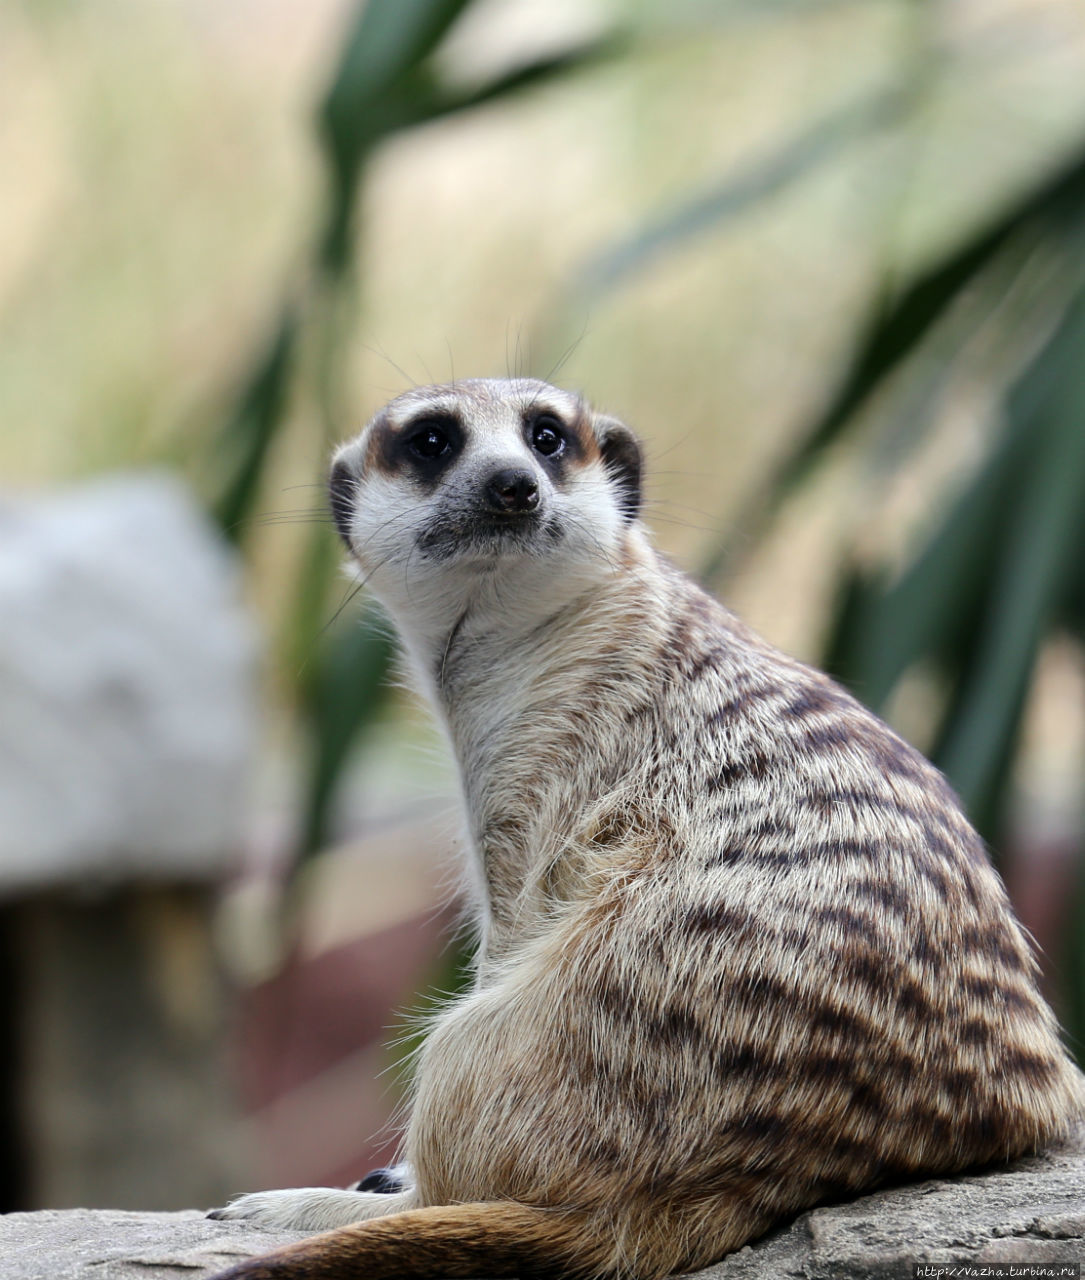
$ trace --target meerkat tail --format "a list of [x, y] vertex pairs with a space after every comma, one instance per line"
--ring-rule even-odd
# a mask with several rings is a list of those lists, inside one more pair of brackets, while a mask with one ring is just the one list
[[540, 1209], [509, 1202], [485, 1202], [415, 1209], [329, 1231], [238, 1264], [216, 1275], [212, 1280], [344, 1280], [363, 1275], [369, 1280], [423, 1280], [427, 1277], [501, 1277], [515, 1275], [530, 1280], [567, 1277], [571, 1280], [589, 1280], [601, 1271], [591, 1260], [593, 1249], [585, 1215], [558, 1210]]

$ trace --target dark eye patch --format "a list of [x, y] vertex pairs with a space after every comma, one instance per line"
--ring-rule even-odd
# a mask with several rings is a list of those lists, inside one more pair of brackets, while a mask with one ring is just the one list
[[385, 426], [381, 443], [382, 462], [387, 470], [411, 475], [426, 486], [434, 484], [462, 450], [464, 437], [462, 426], [457, 416], [451, 413], [427, 412], [395, 428]]
[[411, 430], [406, 439], [406, 449], [412, 456], [425, 462], [432, 462], [444, 456], [452, 451], [453, 445], [447, 430], [442, 424], [428, 422]]
[[554, 415], [543, 413], [534, 418], [530, 425], [530, 441], [535, 452], [546, 458], [560, 456], [566, 446], [566, 442], [563, 424]]
[[526, 443], [541, 464], [555, 480], [560, 478], [568, 462], [579, 457], [582, 452], [578, 436], [558, 414], [548, 409], [536, 407], [527, 410], [523, 417], [523, 432]]

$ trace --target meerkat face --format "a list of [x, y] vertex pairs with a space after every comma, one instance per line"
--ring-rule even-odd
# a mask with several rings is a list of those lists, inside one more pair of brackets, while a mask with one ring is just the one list
[[635, 437], [623, 424], [595, 413], [575, 395], [534, 380], [473, 380], [414, 390], [395, 399], [335, 455], [329, 482], [331, 507], [338, 530], [351, 553], [375, 583], [407, 580], [455, 565], [480, 573], [511, 562], [548, 558], [603, 565], [612, 558], [640, 507], [641, 453]]

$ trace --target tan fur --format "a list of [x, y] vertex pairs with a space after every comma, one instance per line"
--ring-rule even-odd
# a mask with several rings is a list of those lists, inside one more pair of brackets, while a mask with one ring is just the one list
[[[416, 1182], [397, 1196], [359, 1195], [316, 1212], [290, 1192], [251, 1196], [223, 1213], [309, 1227], [353, 1217], [375, 1219], [225, 1274], [229, 1276], [561, 1275], [658, 1277], [708, 1264], [804, 1207], [891, 1181], [957, 1170], [1034, 1151], [1070, 1130], [1085, 1096], [1036, 985], [1036, 965], [997, 876], [941, 775], [827, 677], [777, 652], [654, 552], [639, 521], [615, 515], [629, 441], [612, 419], [593, 419], [602, 450], [582, 449], [560, 474], [533, 459], [522, 423], [541, 404], [574, 427], [589, 411], [566, 392], [525, 381], [464, 383], [408, 393], [385, 411], [408, 431], [429, 404], [454, 405], [468, 442], [437, 483], [366, 471], [367, 433], [339, 454], [352, 476], [353, 511], [342, 532], [401, 629], [411, 666], [445, 726], [461, 771], [473, 856], [481, 943], [475, 989], [437, 1018], [422, 1054], [403, 1148]], [[539, 468], [542, 507], [566, 532], [520, 547], [458, 557], [444, 544], [422, 555], [428, 527], [473, 537], [461, 500], [494, 463]]]

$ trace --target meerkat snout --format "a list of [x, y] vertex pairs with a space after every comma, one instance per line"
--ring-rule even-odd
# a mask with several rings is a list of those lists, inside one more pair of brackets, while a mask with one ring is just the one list
[[526, 471], [508, 468], [497, 471], [491, 476], [484, 489], [484, 497], [489, 509], [495, 513], [510, 514], [532, 513], [539, 505], [540, 499], [538, 483], [534, 475]]

